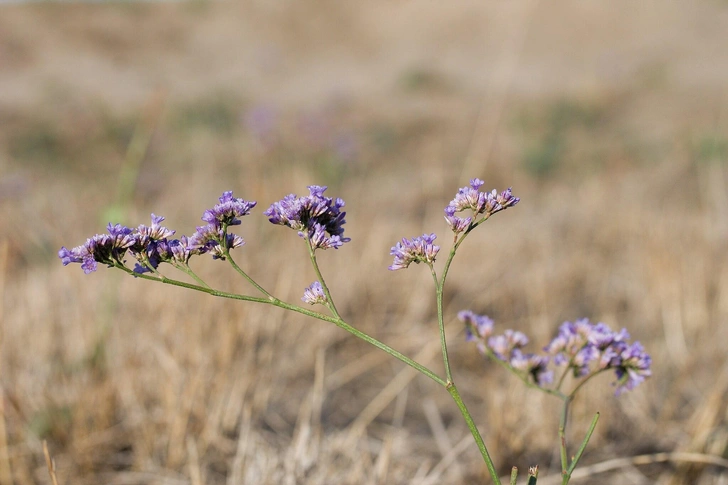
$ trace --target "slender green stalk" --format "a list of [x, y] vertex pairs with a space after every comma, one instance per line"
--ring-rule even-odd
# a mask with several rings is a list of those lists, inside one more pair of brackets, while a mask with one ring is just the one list
[[517, 485], [518, 468], [514, 466], [513, 465], [511, 472], [510, 481], [510, 485]]
[[456, 238], [448, 256], [440, 279], [438, 279], [435, 271], [431, 263], [430, 267], [436, 289], [438, 321], [443, 358], [445, 368], [447, 383], [446, 388], [460, 410], [484, 460], [495, 485], [500, 485], [500, 479], [481, 435], [459, 393], [453, 381], [450, 366], [445, 332], [443, 312], [443, 296], [446, 279], [451, 265], [457, 250], [467, 236], [482, 220], [467, 229], [459, 239]]
[[248, 275], [245, 271], [240, 268], [232, 257], [227, 246], [227, 225], [223, 225], [223, 236], [219, 244], [222, 249], [225, 258], [237, 273], [238, 273], [247, 281], [271, 301], [276, 300], [275, 298]]
[[337, 310], [329, 289], [325, 281], [318, 265], [314, 249], [308, 237], [306, 240], [310, 259], [317, 276], [318, 280], [321, 284], [325, 295], [327, 299], [327, 306], [331, 311], [336, 318], [341, 319], [340, 315]]
[[461, 397], [454, 383], [450, 382], [446, 387], [451, 396], [456, 403], [479, 449], [484, 460], [495, 485], [501, 485], [500, 479], [480, 433]]
[[566, 442], [566, 428], [568, 416], [568, 409], [572, 397], [568, 396], [563, 399], [563, 404], [560, 419], [559, 429], [560, 453], [562, 472], [562, 484], [565, 485], [569, 481], [568, 468], [567, 444]]
[[185, 265], [179, 264], [174, 266], [184, 272], [192, 278], [199, 284], [204, 287], [209, 288], [211, 287], [195, 273], [189, 266], [190, 265], [184, 264]]
[[443, 298], [443, 286], [438, 281], [437, 275], [431, 262], [429, 265], [434, 282], [436, 291], [437, 311], [438, 326], [439, 330], [441, 347], [447, 382], [452, 382], [452, 375], [450, 367], [444, 324], [443, 310], [443, 306], [442, 302]]
[[477, 224], [472, 226], [458, 239], [456, 238], [447, 259], [440, 279], [438, 280], [436, 273], [432, 264], [429, 265], [433, 279], [435, 284], [438, 316], [438, 321], [443, 359], [446, 375], [447, 382], [452, 382], [452, 376], [450, 366], [444, 325], [443, 308], [443, 296], [446, 279], [451, 265], [458, 248], [468, 234]]
[[600, 412], [597, 412], [592, 420], [584, 439], [581, 444], [568, 470], [568, 478], [570, 478], [586, 448], [587, 445], [594, 431], [600, 416]]
[[373, 345], [423, 374], [444, 387], [448, 386], [447, 382], [428, 368], [392, 348], [380, 341], [353, 327], [341, 319], [284, 302], [274, 297], [267, 298], [255, 297], [224, 292], [207, 287], [172, 279], [162, 275], [158, 277], [145, 274], [139, 274], [117, 262], [114, 266], [134, 277], [199, 291], [217, 297], [274, 305], [280, 308], [292, 311], [335, 324], [355, 336]]

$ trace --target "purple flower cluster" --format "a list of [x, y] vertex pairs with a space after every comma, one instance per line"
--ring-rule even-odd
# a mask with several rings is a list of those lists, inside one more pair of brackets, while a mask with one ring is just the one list
[[566, 322], [560, 326], [558, 334], [544, 350], [551, 355], [556, 365], [565, 365], [572, 370], [575, 377], [581, 377], [607, 369], [614, 369], [617, 377], [617, 395], [626, 390], [631, 390], [651, 375], [651, 359], [639, 342], [627, 343], [630, 337], [625, 328], [616, 333], [603, 323], [591, 324], [588, 319], [582, 319], [575, 322]]
[[[137, 239], [132, 230], [119, 224], [114, 225], [109, 223], [107, 227], [108, 234], [98, 234], [88, 239], [85, 244], [69, 249], [64, 246], [59, 250], [58, 255], [64, 266], [73, 263], [79, 263], [86, 274], [96, 271], [98, 262], [112, 266], [117, 262], [121, 262], [127, 250], [136, 243]], [[152, 214], [153, 221], [155, 216]]]
[[437, 236], [434, 233], [429, 235], [423, 234], [422, 236], [411, 239], [404, 238], [393, 247], [391, 248], [390, 255], [394, 255], [394, 260], [392, 265], [387, 268], [393, 271], [406, 268], [412, 263], [417, 263], [424, 262], [431, 265], [435, 260], [436, 256], [441, 248], [433, 243]]
[[271, 223], [286, 226], [298, 231], [299, 236], [307, 238], [314, 249], [326, 249], [333, 248], [337, 249], [350, 240], [350, 238], [343, 237], [346, 212], [341, 211], [346, 202], [339, 198], [333, 199], [322, 195], [328, 187], [312, 185], [308, 187], [310, 195], [301, 197], [291, 194], [272, 204], [268, 210], [264, 212]]
[[545, 386], [553, 381], [553, 372], [547, 369], [549, 358], [529, 353], [525, 353], [521, 350], [529, 341], [526, 335], [519, 331], [507, 330], [501, 335], [493, 335], [494, 321], [488, 317], [476, 314], [469, 310], [464, 310], [458, 313], [458, 319], [466, 324], [466, 340], [477, 342], [478, 349], [484, 354], [491, 356], [505, 362], [516, 371], [531, 378], [538, 386]]
[[224, 259], [224, 251], [220, 244], [224, 239], [227, 250], [242, 246], [244, 242], [240, 236], [227, 233], [227, 226], [240, 224], [239, 218], [249, 213], [256, 203], [233, 197], [231, 192], [225, 192], [219, 199], [219, 203], [210, 210], [206, 210], [202, 219], [209, 224], [197, 228], [196, 232], [190, 237], [183, 236], [178, 239], [170, 239], [176, 232], [161, 225], [164, 217], [151, 214], [151, 226], [141, 225], [134, 229], [117, 224], [109, 224], [107, 228], [108, 234], [98, 234], [87, 240], [85, 244], [69, 249], [62, 247], [58, 254], [64, 266], [73, 263], [79, 263], [86, 274], [96, 271], [98, 262], [110, 266], [123, 265], [125, 256], [128, 250], [138, 261], [133, 270], [137, 273], [145, 273], [157, 268], [160, 263], [186, 264], [192, 255], [211, 253], [215, 259]]
[[[471, 180], [469, 187], [460, 188], [454, 199], [449, 204], [445, 209], [445, 218], [452, 231], [456, 234], [463, 232], [469, 228], [475, 217], [482, 214], [488, 217], [495, 213], [517, 204], [521, 199], [512, 195], [511, 188], [499, 193], [494, 189], [490, 192], [482, 192], [478, 189], [485, 183], [481, 180], [476, 178]], [[455, 214], [467, 210], [472, 211], [473, 216], [464, 218], [455, 215]]]
[[320, 282], [316, 281], [304, 290], [302, 301], [311, 305], [320, 304], [326, 304], [327, 298]]
[[540, 355], [522, 352], [522, 348], [528, 343], [528, 339], [522, 332], [507, 330], [501, 335], [493, 335], [493, 321], [486, 316], [478, 315], [471, 311], [465, 310], [459, 313], [458, 318], [466, 324], [466, 340], [477, 342], [478, 349], [484, 354], [505, 362], [515, 371], [531, 377], [536, 384], [542, 387], [553, 381], [553, 372], [548, 369], [549, 361], [558, 366], [564, 366], [577, 378], [584, 378], [609, 369], [614, 369], [617, 377], [616, 394], [633, 389], [651, 375], [651, 359], [639, 342], [628, 343], [629, 335], [625, 329], [615, 333], [604, 323], [591, 324], [587, 319], [564, 323], [559, 329], [558, 335], [543, 349], [549, 355]]

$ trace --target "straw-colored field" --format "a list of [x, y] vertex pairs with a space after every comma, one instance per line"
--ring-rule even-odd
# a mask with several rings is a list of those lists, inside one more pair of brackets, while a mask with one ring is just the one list
[[[498, 329], [517, 328], [532, 337], [531, 351], [541, 349], [563, 321], [585, 317], [627, 330], [652, 353], [654, 377], [634, 391], [615, 399], [611, 373], [592, 381], [573, 404], [568, 436], [572, 454], [596, 410], [602, 416], [582, 462], [590, 484], [723, 484], [728, 482], [728, 360], [728, 4], [717, 0], [690, 2], [434, 2], [279, 2], [4, 6], [0, 12], [0, 485], [52, 483], [43, 455], [43, 439], [55, 461], [59, 484], [166, 484], [490, 484], [477, 449], [453, 401], [440, 386], [334, 326], [266, 306], [224, 300], [126, 276], [104, 268], [88, 276], [76, 265], [62, 267], [55, 253], [105, 229], [106, 221], [148, 225], [150, 212], [167, 216], [167, 226], [189, 235], [225, 189], [259, 204], [236, 230], [248, 243], [236, 252], [238, 264], [278, 298], [295, 303], [315, 277], [302, 242], [293, 231], [269, 224], [261, 212], [288, 193], [304, 194], [309, 184], [329, 185], [327, 194], [346, 200], [348, 245], [318, 257], [340, 311], [350, 323], [442, 373], [432, 279], [423, 265], [391, 273], [389, 249], [400, 238], [435, 232], [446, 250], [451, 240], [441, 210], [471, 177], [480, 177], [489, 189], [512, 187], [522, 203], [487, 222], [466, 240], [450, 272], [444, 303], [454, 377], [502, 474], [539, 464], [541, 483], [558, 483], [558, 402], [531, 390], [480, 356], [454, 315], [464, 307], [492, 316]], [[224, 262], [198, 259], [193, 267], [216, 289], [255, 294]], [[588, 466], [611, 460], [664, 452], [650, 465], [624, 463], [603, 474]]]

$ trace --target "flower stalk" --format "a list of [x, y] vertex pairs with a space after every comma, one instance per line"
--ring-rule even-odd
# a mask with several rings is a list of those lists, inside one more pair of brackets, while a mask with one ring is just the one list
[[[443, 301], [447, 278], [457, 251], [469, 234], [495, 214], [516, 205], [521, 199], [513, 196], [510, 188], [500, 193], [479, 191], [484, 182], [472, 178], [469, 186], [461, 188], [445, 209], [445, 220], [453, 235], [452, 246], [439, 276], [434, 266], [441, 247], [435, 244], [437, 236], [433, 233], [397, 242], [390, 252], [394, 259], [389, 269], [393, 271], [405, 269], [414, 264], [424, 263], [429, 268], [435, 289], [437, 320], [445, 377], [348, 323], [339, 312], [318, 263], [317, 251], [340, 248], [351, 240], [344, 236], [345, 215], [343, 199], [325, 197], [326, 186], [310, 186], [308, 195], [301, 197], [291, 194], [272, 204], [264, 213], [271, 223], [294, 229], [305, 242], [316, 280], [304, 290], [301, 300], [310, 305], [324, 305], [330, 315], [283, 301], [263, 288], [232, 257], [231, 250], [244, 246], [243, 238], [228, 231], [241, 223], [241, 218], [248, 215], [257, 203], [233, 197], [232, 192], [225, 192], [214, 207], [205, 211], [201, 219], [205, 222], [192, 236], [173, 239], [175, 232], [161, 225], [165, 218], [152, 214], [150, 226], [141, 225], [135, 229], [109, 223], [106, 234], [96, 235], [88, 239], [85, 244], [69, 249], [62, 247], [58, 254], [64, 265], [79, 263], [86, 274], [96, 271], [99, 264], [118, 269], [136, 278], [202, 292], [217, 297], [270, 305], [333, 324], [388, 354], [444, 387], [457, 406], [481, 454], [493, 483], [500, 485], [500, 478], [483, 439], [453, 379], [445, 330], [445, 312]], [[528, 353], [523, 350], [530, 340], [524, 333], [509, 329], [496, 336], [492, 319], [464, 309], [457, 316], [465, 325], [467, 340], [475, 343], [481, 353], [513, 374], [528, 387], [558, 398], [563, 402], [558, 432], [563, 485], [567, 484], [593, 433], [599, 417], [597, 412], [575, 456], [569, 462], [566, 435], [569, 406], [578, 391], [597, 375], [609, 370], [616, 371], [616, 394], [633, 389], [651, 375], [651, 359], [639, 342], [630, 343], [626, 330], [615, 332], [603, 323], [593, 324], [586, 319], [563, 323], [555, 338], [544, 348], [545, 354]], [[253, 296], [216, 290], [199, 277], [189, 266], [190, 258], [210, 254], [212, 259], [225, 261], [262, 296]], [[192, 283], [167, 277], [159, 270], [163, 262], [179, 270], [196, 282]], [[529, 468], [529, 484], [536, 484], [538, 467]], [[549, 365], [564, 367], [557, 382], [553, 385], [554, 372]], [[569, 377], [576, 381], [570, 393], [562, 390]], [[125, 258], [129, 254], [137, 261], [133, 268], [128, 267]], [[515, 484], [518, 470], [514, 466], [509, 483]]]

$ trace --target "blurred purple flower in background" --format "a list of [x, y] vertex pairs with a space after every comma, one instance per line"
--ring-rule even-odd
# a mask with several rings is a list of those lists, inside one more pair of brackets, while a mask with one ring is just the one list
[[243, 119], [243, 123], [248, 132], [253, 136], [253, 138], [263, 146], [267, 148], [274, 146], [277, 140], [278, 116], [277, 112], [273, 107], [265, 105], [257, 105], [245, 113]]
[[493, 322], [490, 318], [476, 314], [469, 310], [459, 311], [458, 318], [466, 324], [466, 340], [476, 342], [479, 350], [486, 355], [506, 362], [513, 369], [531, 376], [537, 385], [542, 386], [553, 382], [553, 372], [547, 369], [549, 362], [566, 368], [576, 378], [585, 378], [609, 369], [614, 369], [617, 377], [616, 386], [616, 394], [633, 389], [651, 375], [651, 359], [639, 342], [628, 344], [629, 335], [625, 328], [615, 333], [604, 323], [593, 324], [586, 319], [563, 323], [559, 328], [558, 334], [544, 349], [548, 355], [526, 354], [520, 349], [528, 343], [528, 339], [523, 333], [508, 329], [501, 335], [492, 336]]

